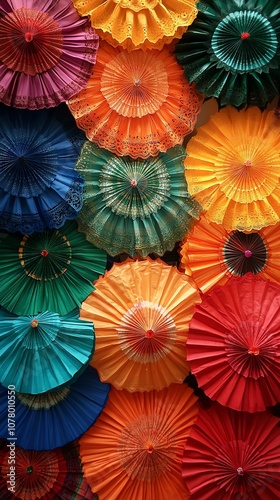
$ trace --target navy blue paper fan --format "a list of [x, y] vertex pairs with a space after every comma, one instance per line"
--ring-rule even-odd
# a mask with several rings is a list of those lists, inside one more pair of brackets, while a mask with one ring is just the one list
[[74, 169], [80, 150], [85, 139], [84, 134], [77, 128], [74, 120], [67, 107], [61, 106], [54, 108], [35, 111], [14, 109], [2, 104], [0, 108], [1, 117], [0, 128], [0, 228], [12, 232], [20, 232], [25, 235], [43, 231], [46, 227], [51, 228], [59, 228], [68, 220], [76, 218], [82, 206], [84, 181]]
[[[18, 394], [15, 387], [15, 435], [18, 446], [28, 450], [48, 450], [63, 446], [68, 443], [77, 439], [95, 422], [107, 402], [110, 385], [100, 381], [97, 371], [89, 365], [81, 376], [71, 385], [64, 387], [56, 392], [50, 392], [37, 395]], [[4, 439], [10, 438], [7, 422], [8, 389], [0, 385], [0, 437]]]

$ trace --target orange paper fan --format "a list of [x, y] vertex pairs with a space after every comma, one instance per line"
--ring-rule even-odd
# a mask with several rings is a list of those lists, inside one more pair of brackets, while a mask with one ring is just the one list
[[192, 390], [184, 384], [173, 384], [170, 388], [146, 393], [136, 393], [132, 394], [126, 391], [111, 390], [108, 402], [97, 422], [83, 435], [80, 441], [80, 452], [84, 474], [93, 491], [97, 492], [99, 500], [162, 500], [170, 498], [184, 500], [189, 500], [189, 494], [182, 478], [181, 467], [185, 442], [198, 414], [197, 399], [194, 395]]
[[200, 220], [195, 222], [190, 234], [186, 236], [181, 245], [181, 268], [187, 275], [192, 277], [201, 291], [205, 293], [215, 285], [224, 285], [233, 276], [242, 276], [248, 272], [254, 273], [263, 278], [279, 283], [280, 279], [279, 240], [280, 222], [262, 229], [257, 232], [245, 233], [238, 231], [227, 231], [224, 226], [213, 223], [207, 221], [204, 215]]
[[193, 131], [202, 102], [202, 97], [196, 90], [194, 85], [190, 85], [184, 77], [182, 69], [174, 57], [166, 48], [161, 51], [154, 50], [148, 52], [138, 51], [128, 52], [119, 47], [115, 48], [103, 41], [100, 45], [97, 64], [87, 86], [69, 101], [69, 107], [76, 120], [77, 125], [86, 132], [88, 139], [109, 150], [119, 155], [127, 155], [133, 158], [146, 158], [165, 151], [177, 144], [182, 144], [184, 137]]
[[239, 111], [232, 107], [228, 106], [211, 117], [208, 123], [199, 128], [196, 136], [191, 138], [187, 146], [188, 157], [185, 159], [186, 175], [190, 193], [195, 196], [197, 200], [205, 211], [207, 219], [222, 225], [229, 230], [251, 231], [279, 222], [280, 212], [280, 122], [273, 111], [261, 111], [255, 107]]
[[105, 39], [115, 47], [120, 44], [126, 49], [131, 50], [136, 48], [147, 49], [155, 48], [162, 49], [164, 44], [168, 44], [175, 38], [180, 38], [187, 28], [193, 22], [197, 15], [196, 0], [108, 0], [105, 2], [101, 0], [73, 0], [74, 5], [82, 16], [90, 15], [92, 25], [101, 38]]
[[189, 366], [185, 359], [185, 349], [189, 323], [192, 317], [195, 304], [200, 303], [200, 295], [188, 277], [179, 273], [175, 267], [169, 266], [159, 259], [155, 261], [148, 259], [141, 261], [133, 261], [129, 259], [121, 264], [115, 264], [111, 270], [95, 283], [96, 290], [83, 302], [80, 317], [94, 322], [96, 340], [95, 351], [91, 363], [98, 371], [102, 381], [108, 381], [119, 389], [125, 388], [130, 391], [148, 391], [154, 389], [159, 390], [173, 383], [181, 383], [189, 373]]

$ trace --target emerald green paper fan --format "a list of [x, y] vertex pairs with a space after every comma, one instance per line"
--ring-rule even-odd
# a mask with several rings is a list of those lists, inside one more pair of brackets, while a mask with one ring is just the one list
[[61, 229], [48, 229], [41, 233], [35, 233], [23, 236], [19, 234], [0, 233], [0, 304], [8, 310], [18, 315], [35, 315], [41, 312], [50, 311], [65, 315], [76, 307], [80, 307], [83, 300], [94, 290], [93, 281], [104, 273], [107, 257], [105, 252], [96, 248], [86, 240], [85, 235], [78, 231], [76, 221], [68, 221]]
[[246, 104], [264, 107], [278, 94], [280, 77], [280, 5], [278, 1], [272, 0], [210, 0], [198, 2], [197, 6], [199, 10], [198, 16], [177, 44], [175, 50], [178, 62], [183, 65], [186, 77], [191, 83], [195, 81], [197, 89], [208, 97], [216, 97], [221, 107], [230, 104], [236, 107], [241, 107]]
[[133, 159], [129, 157], [119, 157], [87, 140], [83, 147], [76, 167], [85, 181], [84, 204], [78, 218], [79, 228], [95, 246], [103, 249], [111, 256], [124, 252], [132, 256], [139, 254], [143, 256], [153, 252], [161, 256], [167, 250], [172, 250], [176, 242], [181, 240], [190, 228], [194, 219], [198, 217], [200, 207], [188, 192], [183, 163], [186, 153], [183, 147], [177, 146], [157, 156], [144, 159]]

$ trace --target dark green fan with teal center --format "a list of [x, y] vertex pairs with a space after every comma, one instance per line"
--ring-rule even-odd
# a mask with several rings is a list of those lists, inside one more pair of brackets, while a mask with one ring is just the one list
[[197, 6], [199, 10], [197, 18], [177, 44], [175, 50], [178, 62], [183, 65], [186, 77], [190, 82], [196, 82], [197, 89], [209, 97], [216, 97], [222, 107], [229, 104], [241, 108], [244, 104], [264, 107], [278, 94], [280, 77], [280, 4], [272, 0], [253, 0], [249, 1], [233, 0], [226, 1], [220, 0], [210, 0], [206, 2], [198, 2]]
[[139, 254], [144, 257], [153, 252], [161, 256], [167, 250], [172, 250], [176, 242], [181, 240], [188, 231], [194, 219], [198, 217], [200, 207], [189, 195], [184, 174], [183, 158], [187, 155], [183, 147], [177, 146], [157, 156], [146, 159], [132, 159], [128, 157], [120, 157], [87, 141], [84, 145], [76, 167], [80, 174], [85, 180], [84, 205], [78, 220], [79, 228], [95, 246], [103, 249], [111, 256], [124, 252], [132, 256]]
[[38, 394], [55, 389], [75, 380], [85, 369], [91, 359], [94, 349], [94, 331], [92, 322], [79, 320], [79, 310], [77, 309], [64, 316], [48, 311], [32, 316], [17, 316], [0, 308], [0, 382], [4, 387], [14, 386], [19, 393]]
[[3, 307], [18, 315], [35, 315], [41, 312], [50, 311], [65, 315], [76, 307], [80, 307], [81, 303], [94, 289], [93, 281], [104, 273], [107, 259], [106, 253], [95, 247], [87, 241], [84, 234], [78, 231], [76, 221], [68, 221], [61, 229], [47, 229], [43, 232], [24, 236], [17, 234], [0, 233], [0, 302]]

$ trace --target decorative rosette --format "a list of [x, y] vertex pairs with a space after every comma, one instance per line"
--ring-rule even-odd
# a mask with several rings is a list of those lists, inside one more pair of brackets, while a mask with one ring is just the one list
[[193, 21], [197, 15], [196, 0], [172, 0], [172, 2], [165, 0], [108, 0], [105, 2], [98, 0], [73, 0], [74, 5], [82, 16], [90, 15], [92, 25], [101, 38], [106, 39], [109, 43], [115, 47], [120, 44], [128, 50], [137, 48], [146, 49], [155, 48], [161, 50], [165, 44], [169, 43], [175, 38], [180, 38], [187, 28]]
[[280, 6], [272, 0], [255, 0], [243, 2], [239, 0], [210, 0], [206, 3], [202, 1], [197, 4], [199, 11], [197, 18], [176, 46], [176, 53], [178, 61], [183, 65], [187, 79], [191, 82], [195, 81], [198, 89], [208, 97], [214, 96], [218, 99], [221, 106], [229, 104], [239, 108], [245, 104], [265, 107], [278, 93], [280, 66]]

